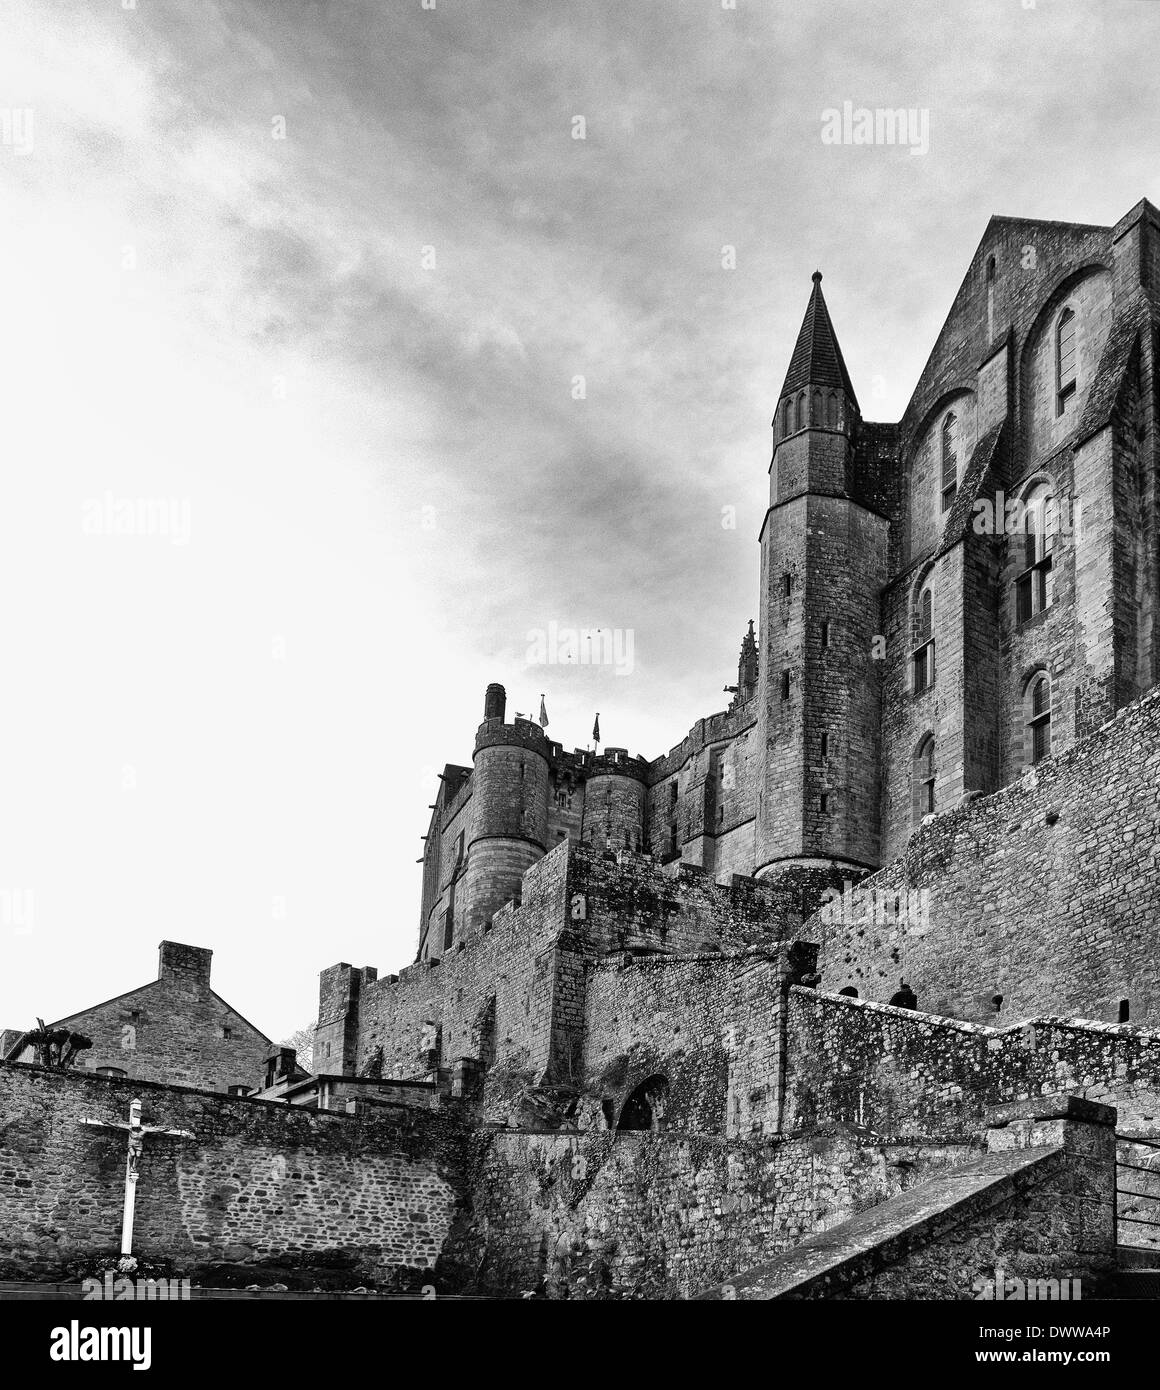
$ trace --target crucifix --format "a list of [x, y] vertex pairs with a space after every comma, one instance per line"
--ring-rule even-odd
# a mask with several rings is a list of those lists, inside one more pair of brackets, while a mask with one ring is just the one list
[[144, 1148], [144, 1140], [150, 1135], [192, 1139], [196, 1137], [189, 1131], [146, 1125], [141, 1122], [141, 1100], [133, 1099], [130, 1104], [129, 1122], [122, 1122], [81, 1119], [80, 1123], [87, 1126], [111, 1129], [128, 1130], [128, 1151], [125, 1184], [121, 1252], [122, 1258], [131, 1256], [134, 1219], [136, 1185], [139, 1174], [139, 1160]]

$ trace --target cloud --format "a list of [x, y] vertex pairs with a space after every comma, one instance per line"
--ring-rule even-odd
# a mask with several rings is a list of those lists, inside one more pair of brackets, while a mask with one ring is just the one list
[[[585, 667], [547, 677], [555, 736], [583, 742], [598, 707], [608, 738], [654, 756], [724, 702], [745, 620], [757, 613], [757, 535], [766, 501], [770, 418], [817, 265], [865, 414], [898, 418], [990, 212], [1109, 223], [1154, 189], [1154, 48], [1160, 8], [1141, 4], [917, 7], [871, 0], [793, 7], [694, 0], [593, 0], [577, 8], [508, 1], [207, 3], [95, 6], [64, 17], [44, 2], [16, 17], [0, 63], [0, 103], [36, 109], [36, 156], [0, 155], [6, 221], [4, 373], [19, 461], [0, 520], [0, 579], [36, 601], [5, 633], [10, 666], [34, 674], [14, 696], [28, 755], [11, 750], [3, 875], [41, 885], [44, 917], [73, 944], [57, 1012], [136, 982], [136, 955], [161, 932], [216, 946], [237, 973], [237, 1003], [278, 1036], [311, 1014], [310, 975], [338, 953], [392, 967], [409, 956], [418, 909], [417, 851], [429, 794], [422, 769], [468, 758], [484, 683], [499, 678], [530, 709], [546, 678], [525, 668], [526, 630], [549, 622], [634, 628], [634, 678]], [[81, 500], [104, 490], [191, 498], [192, 539], [181, 558], [142, 546], [92, 550], [73, 527]], [[821, 145], [821, 111], [843, 102], [930, 109], [931, 153]], [[271, 895], [287, 895], [291, 962], [268, 980]], [[147, 796], [125, 802], [117, 770], [136, 759]], [[25, 995], [0, 982], [0, 1022], [19, 1023]], [[271, 667], [269, 641], [281, 632], [293, 659]], [[85, 735], [60, 732], [79, 703]]]

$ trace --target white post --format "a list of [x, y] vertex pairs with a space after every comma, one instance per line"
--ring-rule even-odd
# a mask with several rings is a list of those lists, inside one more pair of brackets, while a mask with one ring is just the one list
[[129, 1141], [126, 1172], [121, 1249], [122, 1257], [131, 1256], [134, 1221], [136, 1184], [138, 1176], [138, 1160], [143, 1144], [143, 1132], [141, 1124], [141, 1103], [139, 1099], [133, 1099], [130, 1106]]

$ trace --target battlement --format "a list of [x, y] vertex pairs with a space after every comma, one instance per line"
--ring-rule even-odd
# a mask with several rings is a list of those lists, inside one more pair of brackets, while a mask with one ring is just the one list
[[499, 718], [490, 718], [483, 721], [477, 729], [474, 748], [477, 754], [482, 748], [505, 746], [520, 747], [539, 754], [545, 758], [549, 757], [549, 742], [542, 728], [533, 721], [517, 717], [513, 723], [505, 723]]
[[678, 772], [693, 758], [711, 744], [740, 736], [756, 723], [756, 702], [751, 700], [731, 710], [722, 711], [698, 720], [685, 737], [665, 754], [649, 762], [649, 786], [655, 786]]
[[619, 776], [633, 778], [642, 782], [647, 782], [651, 764], [641, 756], [630, 757], [626, 749], [620, 748], [606, 747], [603, 753], [593, 757], [585, 769], [588, 776]]

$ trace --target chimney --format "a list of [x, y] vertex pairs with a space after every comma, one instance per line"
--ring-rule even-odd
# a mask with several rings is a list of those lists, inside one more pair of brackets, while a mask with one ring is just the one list
[[209, 990], [210, 984], [212, 950], [164, 940], [160, 945], [159, 971], [158, 979], [170, 981], [186, 989], [201, 993]]
[[506, 692], [503, 684], [491, 683], [487, 688], [485, 696], [484, 719], [498, 718], [502, 723], [505, 717], [506, 705]]

